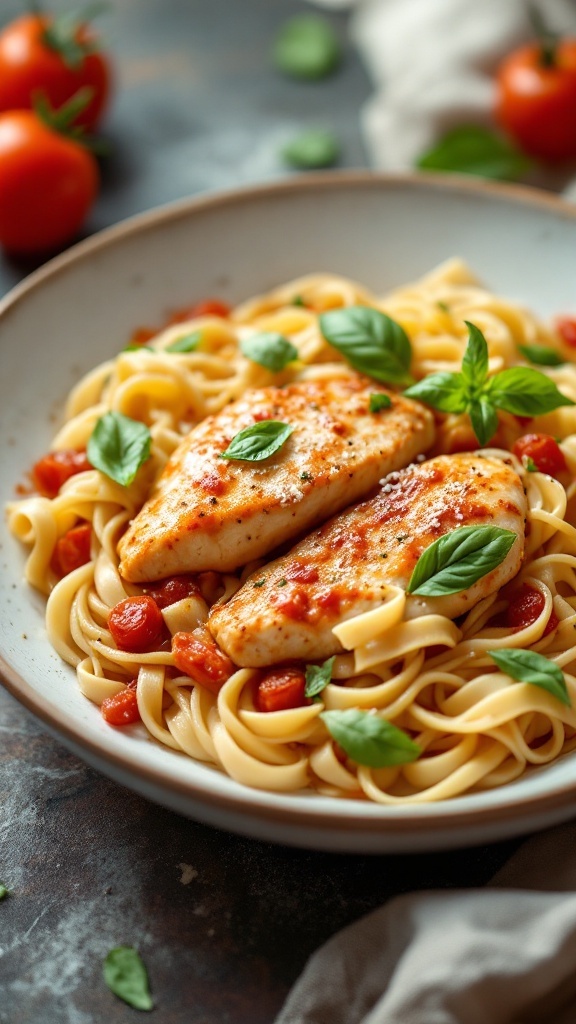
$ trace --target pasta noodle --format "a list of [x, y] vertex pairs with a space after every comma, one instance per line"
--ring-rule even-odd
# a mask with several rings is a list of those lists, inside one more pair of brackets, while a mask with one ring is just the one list
[[[501, 411], [493, 447], [481, 453], [511, 464], [524, 483], [529, 508], [525, 560], [514, 584], [481, 600], [466, 616], [454, 622], [440, 615], [405, 618], [406, 595], [400, 587], [388, 587], [382, 607], [344, 622], [333, 631], [347, 652], [335, 657], [331, 681], [314, 702], [268, 714], [257, 709], [254, 699], [255, 669], [236, 669], [216, 695], [178, 671], [169, 645], [139, 653], [117, 649], [108, 625], [109, 612], [120, 601], [143, 591], [120, 576], [117, 543], [181, 439], [196, 424], [254, 388], [300, 380], [343, 377], [353, 372], [318, 330], [319, 312], [361, 303], [385, 312], [403, 326], [412, 343], [414, 378], [442, 371], [459, 372], [467, 338], [466, 320], [476, 324], [487, 336], [491, 372], [524, 363], [518, 345], [547, 345], [566, 357], [565, 364], [545, 369], [564, 394], [576, 400], [576, 371], [560, 338], [531, 313], [486, 291], [461, 262], [453, 259], [421, 280], [380, 299], [352, 281], [330, 275], [307, 276], [237, 306], [229, 319], [207, 315], [163, 329], [146, 347], [125, 350], [81, 379], [68, 398], [63, 422], [51, 449], [85, 449], [98, 419], [110, 409], [147, 424], [152, 438], [151, 454], [130, 486], [122, 486], [93, 468], [72, 475], [53, 499], [36, 494], [11, 503], [8, 512], [11, 532], [30, 549], [25, 570], [27, 582], [47, 596], [46, 623], [48, 637], [61, 658], [75, 668], [81, 692], [96, 705], [119, 693], [136, 678], [138, 710], [150, 739], [223, 771], [246, 785], [285, 793], [309, 787], [329, 796], [367, 799], [390, 805], [439, 800], [511, 782], [525, 772], [576, 748], [576, 484], [532, 471], [511, 452], [512, 443], [524, 432], [516, 416]], [[320, 718], [323, 710], [368, 709], [409, 733], [423, 753], [410, 763], [374, 769], [345, 757]], [[214, 602], [225, 602], [258, 565], [253, 563], [237, 573], [204, 573], [201, 596], [174, 603], [163, 612], [170, 633], [203, 625]], [[541, 687], [514, 680], [496, 668], [489, 652], [504, 648], [542, 653], [562, 669], [571, 702], [565, 704]], [[299, 359], [276, 374], [243, 356], [239, 343], [255, 331], [278, 332], [296, 345]], [[91, 560], [58, 579], [53, 567], [54, 545], [79, 521], [91, 523]], [[571, 477], [576, 476], [576, 406], [566, 406], [538, 418], [536, 429], [558, 438]], [[467, 415], [438, 414], [434, 455], [476, 447]], [[514, 629], [501, 622], [511, 594], [523, 583], [540, 595], [540, 612], [533, 620]], [[170, 351], [174, 341], [198, 331], [203, 342], [197, 351]]]

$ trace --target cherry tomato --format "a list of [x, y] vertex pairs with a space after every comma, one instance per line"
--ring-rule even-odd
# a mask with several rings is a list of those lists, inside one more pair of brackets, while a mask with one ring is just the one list
[[143, 595], [123, 599], [111, 609], [108, 619], [108, 627], [118, 648], [122, 650], [133, 652], [143, 652], [153, 647], [160, 641], [164, 623], [159, 607], [151, 597]]
[[526, 153], [543, 160], [556, 161], [576, 156], [576, 39], [564, 39], [550, 49], [535, 41], [515, 51], [505, 59], [498, 70], [495, 115], [498, 122], [518, 143]]
[[200, 589], [194, 577], [189, 575], [180, 575], [168, 578], [162, 581], [157, 584], [153, 584], [143, 587], [145, 593], [154, 599], [160, 610], [188, 597], [200, 595]]
[[50, 565], [57, 574], [62, 577], [90, 561], [90, 549], [92, 528], [90, 522], [84, 522], [74, 527], [57, 540]]
[[[536, 589], [524, 583], [521, 590], [511, 598], [506, 614], [506, 625], [512, 629], [522, 629], [532, 624], [541, 614], [545, 604], [544, 596]], [[543, 633], [545, 637], [555, 630], [560, 621], [553, 609]]]
[[561, 317], [556, 319], [556, 329], [565, 344], [569, 347], [576, 348], [576, 318], [565, 317]]
[[307, 701], [305, 694], [305, 674], [300, 668], [287, 666], [268, 670], [259, 680], [256, 691], [255, 702], [257, 709], [262, 712], [270, 712], [290, 709], [306, 705]]
[[218, 299], [208, 298], [197, 303], [191, 306], [173, 311], [168, 320], [169, 324], [179, 323], [202, 316], [215, 316], [223, 318], [229, 318], [231, 310], [229, 305]]
[[138, 707], [136, 692], [131, 688], [128, 688], [115, 695], [104, 700], [101, 706], [101, 713], [106, 722], [114, 726], [124, 726], [133, 724], [141, 719]]
[[234, 667], [231, 661], [208, 635], [206, 630], [200, 629], [190, 633], [184, 632], [177, 632], [172, 639], [172, 651], [177, 668], [184, 674], [188, 675], [196, 682], [217, 694], [224, 683], [234, 671]]
[[72, 476], [93, 469], [87, 459], [85, 451], [65, 449], [49, 453], [33, 465], [31, 476], [34, 486], [39, 493], [46, 497], [52, 498], [56, 497], [64, 483]]
[[549, 435], [532, 433], [524, 435], [517, 440], [512, 447], [512, 451], [521, 461], [523, 456], [532, 459], [537, 469], [541, 472], [556, 477], [568, 470], [564, 455], [556, 441]]
[[0, 243], [14, 253], [27, 253], [52, 249], [68, 241], [78, 232], [97, 194], [99, 179], [97, 164], [93, 156], [79, 144], [51, 129], [33, 111], [21, 110], [0, 114]]
[[42, 92], [54, 107], [61, 106], [83, 87], [92, 88], [93, 95], [86, 107], [75, 119], [75, 123], [92, 131], [100, 120], [109, 98], [111, 73], [108, 61], [98, 46], [98, 39], [86, 24], [72, 24], [66, 33], [63, 29], [63, 19], [43, 15], [27, 14], [13, 21], [0, 34], [0, 111], [32, 108], [35, 94]]

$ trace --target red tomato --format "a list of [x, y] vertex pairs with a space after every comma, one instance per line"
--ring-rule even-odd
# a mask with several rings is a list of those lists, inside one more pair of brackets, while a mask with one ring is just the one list
[[231, 661], [209, 637], [206, 630], [200, 629], [191, 633], [183, 632], [177, 632], [172, 639], [172, 651], [177, 668], [184, 674], [188, 675], [196, 682], [217, 694], [224, 683], [234, 671], [234, 667]]
[[48, 127], [34, 111], [22, 110], [0, 114], [0, 243], [14, 253], [28, 253], [53, 249], [70, 240], [78, 232], [98, 192], [99, 173], [95, 159], [85, 148]]
[[156, 584], [145, 585], [143, 588], [145, 593], [154, 599], [160, 609], [165, 608], [187, 597], [194, 596], [200, 596], [200, 590], [195, 578], [189, 575], [181, 575], [168, 578]]
[[556, 329], [566, 345], [572, 348], [576, 348], [576, 319], [568, 317], [561, 317], [556, 319]]
[[305, 696], [305, 675], [301, 668], [287, 666], [268, 670], [260, 679], [257, 686], [255, 701], [257, 709], [262, 712], [270, 712], [290, 709], [306, 705], [308, 702]]
[[50, 498], [56, 497], [64, 483], [73, 475], [93, 468], [87, 459], [85, 451], [66, 449], [51, 452], [34, 464], [31, 474], [34, 486], [39, 493]]
[[123, 599], [111, 609], [108, 619], [108, 627], [118, 648], [122, 650], [133, 652], [143, 652], [155, 646], [160, 641], [164, 623], [159, 607], [151, 597], [143, 595]]
[[124, 726], [132, 724], [140, 720], [141, 717], [139, 712], [136, 693], [132, 688], [126, 688], [125, 690], [111, 697], [107, 698], [102, 702], [101, 709], [101, 713], [106, 722], [115, 726]]
[[523, 456], [531, 459], [539, 471], [557, 478], [562, 473], [568, 471], [564, 455], [557, 442], [550, 435], [533, 433], [524, 435], [515, 442], [512, 447], [512, 451], [521, 461]]
[[57, 540], [50, 565], [57, 574], [62, 577], [90, 561], [90, 551], [92, 527], [88, 521], [74, 527]]
[[554, 46], [550, 54], [537, 42], [525, 46], [513, 52], [502, 62], [497, 75], [497, 95], [495, 113], [497, 121], [518, 143], [526, 153], [545, 160], [556, 161], [576, 156], [576, 39], [565, 39]]
[[53, 107], [60, 107], [84, 86], [93, 89], [93, 97], [74, 122], [91, 131], [96, 127], [106, 106], [110, 89], [110, 69], [107, 59], [99, 49], [97, 38], [86, 24], [75, 25], [67, 35], [76, 51], [76, 61], [67, 55], [66, 41], [62, 38], [62, 46], [58, 46], [60, 19], [42, 15], [29, 14], [12, 21], [0, 34], [0, 111], [32, 108], [34, 95], [43, 92]]
[[[522, 629], [532, 624], [541, 615], [545, 602], [544, 596], [534, 588], [524, 584], [521, 590], [511, 598], [506, 614], [506, 625], [512, 629]], [[542, 636], [546, 636], [555, 630], [560, 621], [553, 609]]]
[[219, 299], [210, 298], [199, 302], [191, 306], [176, 310], [171, 314], [168, 323], [170, 324], [182, 322], [198, 317], [207, 316], [215, 316], [223, 318], [228, 318], [231, 311], [230, 306]]

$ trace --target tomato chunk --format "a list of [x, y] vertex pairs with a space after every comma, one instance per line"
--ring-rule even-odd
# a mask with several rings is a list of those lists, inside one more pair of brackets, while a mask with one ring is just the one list
[[[541, 592], [525, 583], [522, 588], [516, 595], [512, 597], [506, 613], [506, 625], [513, 629], [522, 629], [532, 624], [541, 614], [545, 604], [545, 599]], [[547, 636], [557, 628], [559, 620], [553, 609], [542, 636]]]
[[51, 562], [51, 566], [58, 576], [63, 577], [90, 561], [90, 549], [92, 528], [90, 522], [84, 522], [72, 528], [56, 542]]
[[257, 709], [262, 712], [270, 712], [290, 709], [307, 705], [308, 701], [305, 695], [305, 675], [303, 670], [296, 667], [286, 666], [268, 670], [259, 680], [256, 691], [255, 702]]
[[108, 619], [108, 626], [118, 649], [133, 652], [143, 652], [158, 644], [161, 638], [164, 624], [160, 609], [152, 597], [146, 595], [124, 598], [111, 609]]
[[117, 726], [125, 726], [140, 721], [141, 717], [138, 708], [136, 692], [132, 688], [128, 688], [123, 691], [111, 697], [107, 698], [102, 702], [101, 709], [102, 716], [110, 725]]
[[567, 466], [564, 455], [558, 444], [551, 435], [530, 433], [522, 436], [513, 444], [512, 451], [521, 461], [523, 456], [531, 459], [539, 471], [555, 477], [567, 470]]
[[223, 318], [227, 318], [230, 316], [231, 308], [228, 304], [216, 298], [208, 298], [192, 305], [173, 311], [168, 321], [169, 324], [184, 322], [188, 320], [203, 316], [215, 316]]
[[177, 632], [172, 639], [172, 651], [177, 668], [196, 682], [217, 694], [234, 670], [233, 662], [225, 655], [211, 638], [205, 629], [199, 629], [192, 632]]
[[143, 585], [144, 592], [154, 600], [160, 609], [165, 608], [179, 601], [191, 596], [200, 596], [200, 589], [195, 577], [188, 575], [178, 575], [165, 579], [157, 584]]
[[556, 319], [555, 327], [558, 333], [566, 345], [572, 348], [576, 348], [576, 318], [568, 317], [560, 317]]
[[32, 479], [35, 487], [39, 493], [48, 498], [55, 498], [63, 484], [72, 476], [93, 468], [86, 457], [86, 452], [82, 450], [63, 449], [49, 453], [37, 462], [32, 469]]

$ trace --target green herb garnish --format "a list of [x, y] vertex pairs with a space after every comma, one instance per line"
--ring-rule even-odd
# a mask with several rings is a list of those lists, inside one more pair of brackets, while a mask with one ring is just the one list
[[566, 361], [556, 350], [549, 346], [537, 344], [518, 345], [519, 350], [529, 362], [537, 365], [550, 366], [559, 366], [564, 365]]
[[383, 409], [391, 407], [391, 400], [388, 395], [381, 393], [372, 393], [369, 397], [369, 411], [372, 413], [377, 413]]
[[103, 968], [104, 979], [107, 985], [113, 993], [129, 1005], [140, 1010], [152, 1010], [154, 1005], [150, 994], [147, 971], [136, 949], [128, 946], [120, 946], [110, 950], [104, 961]]
[[284, 146], [281, 151], [281, 156], [288, 165], [301, 170], [314, 169], [319, 169], [332, 166], [338, 159], [340, 151], [340, 145], [338, 139], [332, 132], [319, 130], [309, 130], [296, 137]]
[[6, 898], [10, 893], [9, 889], [8, 889], [4, 883], [0, 882], [0, 901]]
[[317, 697], [325, 688], [331, 680], [335, 656], [333, 656], [320, 665], [312, 664], [306, 666], [305, 676], [306, 680], [305, 691], [305, 696], [311, 698]]
[[119, 484], [129, 486], [133, 481], [139, 469], [150, 456], [151, 448], [151, 435], [147, 426], [116, 411], [110, 411], [98, 420], [88, 442], [87, 449], [87, 458], [91, 465]]
[[277, 69], [292, 77], [303, 79], [320, 79], [326, 77], [335, 71], [341, 60], [342, 53], [339, 40], [330, 23], [324, 18], [314, 14], [301, 14], [293, 17], [283, 24], [275, 39], [272, 55]]
[[298, 350], [287, 338], [276, 332], [264, 332], [251, 335], [240, 342], [240, 348], [245, 357], [273, 372], [280, 372], [290, 363], [298, 359]]
[[323, 711], [320, 715], [330, 733], [350, 758], [358, 764], [376, 768], [403, 764], [415, 761], [421, 753], [421, 748], [404, 732], [385, 719], [374, 713], [354, 709]]
[[546, 690], [567, 706], [571, 706], [571, 701], [566, 684], [563, 673], [558, 665], [549, 659], [533, 651], [514, 649], [500, 649], [487, 652], [501, 670], [515, 680], [538, 686]]
[[184, 335], [177, 339], [166, 347], [166, 351], [172, 353], [187, 353], [195, 351], [198, 347], [202, 339], [202, 331], [195, 331]]
[[409, 372], [412, 354], [411, 344], [403, 328], [394, 320], [378, 310], [365, 306], [351, 306], [322, 313], [319, 319], [320, 329], [325, 339], [343, 355], [353, 368], [380, 382], [405, 385], [411, 380]]
[[407, 587], [407, 593], [431, 597], [458, 593], [470, 587], [504, 560], [517, 538], [515, 532], [492, 526], [469, 526], [459, 528], [438, 538], [422, 554], [417, 562]]
[[417, 160], [416, 166], [422, 169], [437, 171], [449, 171], [502, 180], [514, 180], [521, 176], [530, 166], [530, 162], [520, 150], [505, 138], [485, 128], [478, 126], [463, 126], [450, 131], [436, 144]]
[[230, 460], [247, 461], [261, 461], [268, 458], [281, 448], [293, 431], [294, 427], [280, 421], [264, 420], [244, 429], [234, 436], [225, 452], [220, 453], [220, 457]]

